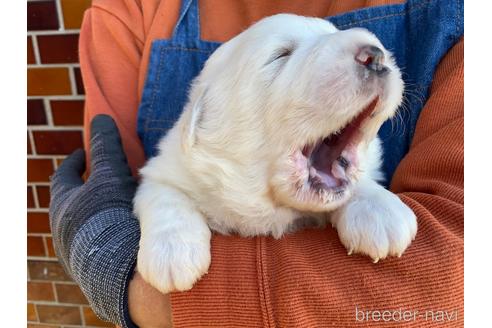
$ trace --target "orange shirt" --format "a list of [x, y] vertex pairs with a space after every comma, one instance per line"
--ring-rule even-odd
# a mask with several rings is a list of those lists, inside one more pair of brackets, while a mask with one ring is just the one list
[[[356, 310], [409, 310], [417, 316], [412, 320], [404, 322], [390, 321], [384, 325], [388, 327], [417, 327], [428, 326], [455, 327], [463, 325], [463, 62], [463, 39], [450, 50], [437, 69], [429, 98], [419, 118], [410, 150], [394, 174], [391, 188], [418, 216], [419, 229], [416, 239], [401, 259], [387, 259], [374, 266], [366, 257], [354, 256], [348, 257], [334, 230], [309, 230], [290, 235], [278, 240], [267, 237], [248, 238], [214, 235], [212, 242], [212, 263], [208, 274], [189, 292], [171, 294], [174, 327], [217, 326], [315, 327], [324, 326], [342, 327], [381, 326], [379, 321], [357, 321]], [[134, 173], [145, 161], [142, 147], [136, 132], [137, 112], [145, 80], [150, 49], [153, 40], [170, 37], [178, 16], [180, 0], [95, 0], [85, 15], [80, 37], [80, 63], [86, 90], [85, 127], [96, 114], [106, 113], [114, 118], [120, 130], [125, 150]], [[234, 36], [262, 17], [282, 12], [289, 12], [301, 15], [324, 17], [363, 7], [401, 2], [388, 0], [307, 1], [303, 0], [203, 0], [199, 2], [202, 39], [223, 42]], [[451, 320], [438, 323], [439, 311], [446, 311]], [[88, 150], [88, 132], [85, 145]]]

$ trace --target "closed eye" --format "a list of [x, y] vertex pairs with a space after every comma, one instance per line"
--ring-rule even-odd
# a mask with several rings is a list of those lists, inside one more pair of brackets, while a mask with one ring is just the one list
[[281, 58], [286, 57], [291, 55], [293, 51], [293, 49], [289, 48], [287, 49], [282, 49], [282, 51], [277, 55], [276, 56], [276, 57], [272, 60], [275, 61]]
[[290, 47], [281, 48], [276, 51], [273, 56], [269, 59], [265, 65], [268, 65], [273, 63], [283, 58], [287, 58], [291, 56], [294, 51], [294, 46], [290, 46]]

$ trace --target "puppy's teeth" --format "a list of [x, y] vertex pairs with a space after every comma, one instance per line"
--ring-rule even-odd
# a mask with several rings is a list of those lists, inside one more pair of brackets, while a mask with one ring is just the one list
[[378, 257], [374, 259], [373, 260], [374, 265], [375, 264], [379, 262], [379, 258]]

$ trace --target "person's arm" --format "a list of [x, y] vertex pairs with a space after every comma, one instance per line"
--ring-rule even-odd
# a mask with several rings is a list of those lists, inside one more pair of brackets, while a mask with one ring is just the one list
[[[109, 114], [117, 124], [128, 161], [134, 176], [137, 168], [145, 162], [143, 150], [136, 132], [137, 111], [139, 102], [138, 85], [143, 48], [147, 30], [158, 1], [146, 1], [142, 3], [136, 0], [111, 1], [97, 0], [92, 2], [91, 8], [86, 11], [81, 29], [79, 45], [80, 64], [86, 93], [84, 127], [85, 125], [85, 146], [87, 157], [90, 157], [89, 127], [93, 118], [99, 114]], [[138, 325], [144, 327], [170, 327], [170, 318], [171, 314], [169, 297], [159, 293], [142, 279], [136, 272], [125, 289], [124, 306], [128, 306], [131, 319]], [[95, 308], [96, 313], [115, 310], [113, 309]], [[111, 307], [115, 304], [107, 304], [102, 306]]]
[[419, 216], [419, 221], [428, 220], [433, 221], [458, 237], [463, 238], [464, 168], [464, 64], [463, 60], [464, 40], [460, 40], [448, 53], [438, 66], [431, 88], [430, 96], [419, 117], [410, 149], [408, 153], [400, 163], [393, 177], [390, 189], [401, 197]]
[[66, 272], [77, 282], [95, 312], [101, 319], [115, 323], [123, 327], [155, 327], [172, 327], [168, 298], [160, 294], [156, 300], [149, 302], [150, 297], [158, 292], [144, 282], [139, 275], [134, 276], [134, 272], [140, 236], [139, 222], [132, 213], [132, 202], [136, 188], [136, 182], [130, 172], [115, 123], [108, 115], [97, 115], [91, 124], [91, 174], [85, 184], [80, 175], [85, 171], [85, 155], [83, 150], [76, 151], [65, 160], [52, 178], [51, 191], [50, 221], [55, 251]]
[[101, 319], [115, 323], [125, 327], [136, 327], [130, 318], [126, 299], [128, 283], [132, 276], [136, 261], [140, 232], [138, 220], [132, 215], [132, 201], [137, 184], [131, 174], [121, 147], [120, 137], [113, 121], [109, 116], [101, 115], [93, 120], [91, 131], [91, 174], [85, 184], [81, 177], [85, 169], [85, 152], [79, 149], [66, 158], [52, 178], [51, 185], [50, 222], [55, 252], [65, 270], [79, 285], [94, 311]]
[[81, 70], [86, 94], [84, 118], [85, 134], [84, 144], [87, 152], [89, 145], [89, 137], [88, 128], [93, 117], [99, 114], [106, 114], [111, 116], [115, 121], [122, 137], [125, 152], [128, 156], [129, 163], [134, 175], [137, 175], [135, 169], [143, 164], [145, 160], [142, 146], [137, 134], [137, 111], [139, 104], [138, 90], [139, 72], [145, 36], [142, 9], [138, 1], [134, 0], [118, 1], [93, 1], [91, 8], [86, 11], [80, 32], [79, 51]]

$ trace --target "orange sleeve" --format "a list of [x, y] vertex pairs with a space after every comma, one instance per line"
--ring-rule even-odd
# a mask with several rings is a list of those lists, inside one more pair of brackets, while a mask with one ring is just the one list
[[[136, 131], [137, 121], [137, 109], [139, 104], [138, 89], [138, 78], [144, 40], [144, 27], [140, 4], [134, 0], [126, 0], [122, 1], [94, 1], [90, 9], [86, 11], [81, 29], [79, 42], [80, 62], [86, 92], [84, 124], [85, 128], [85, 134], [84, 139], [86, 152], [89, 148], [89, 132], [90, 122], [96, 114], [107, 114], [113, 117], [119, 129], [130, 166], [134, 169], [142, 165], [145, 159], [142, 147]], [[111, 8], [110, 12], [107, 8]]]
[[432, 223], [445, 229], [459, 238], [463, 238], [464, 192], [464, 87], [464, 65], [463, 61], [464, 41], [460, 40], [449, 52], [440, 64], [434, 77], [429, 99], [422, 111], [418, 121], [410, 150], [398, 167], [394, 175], [391, 186], [392, 191], [399, 194], [404, 201], [417, 213], [420, 225]]

